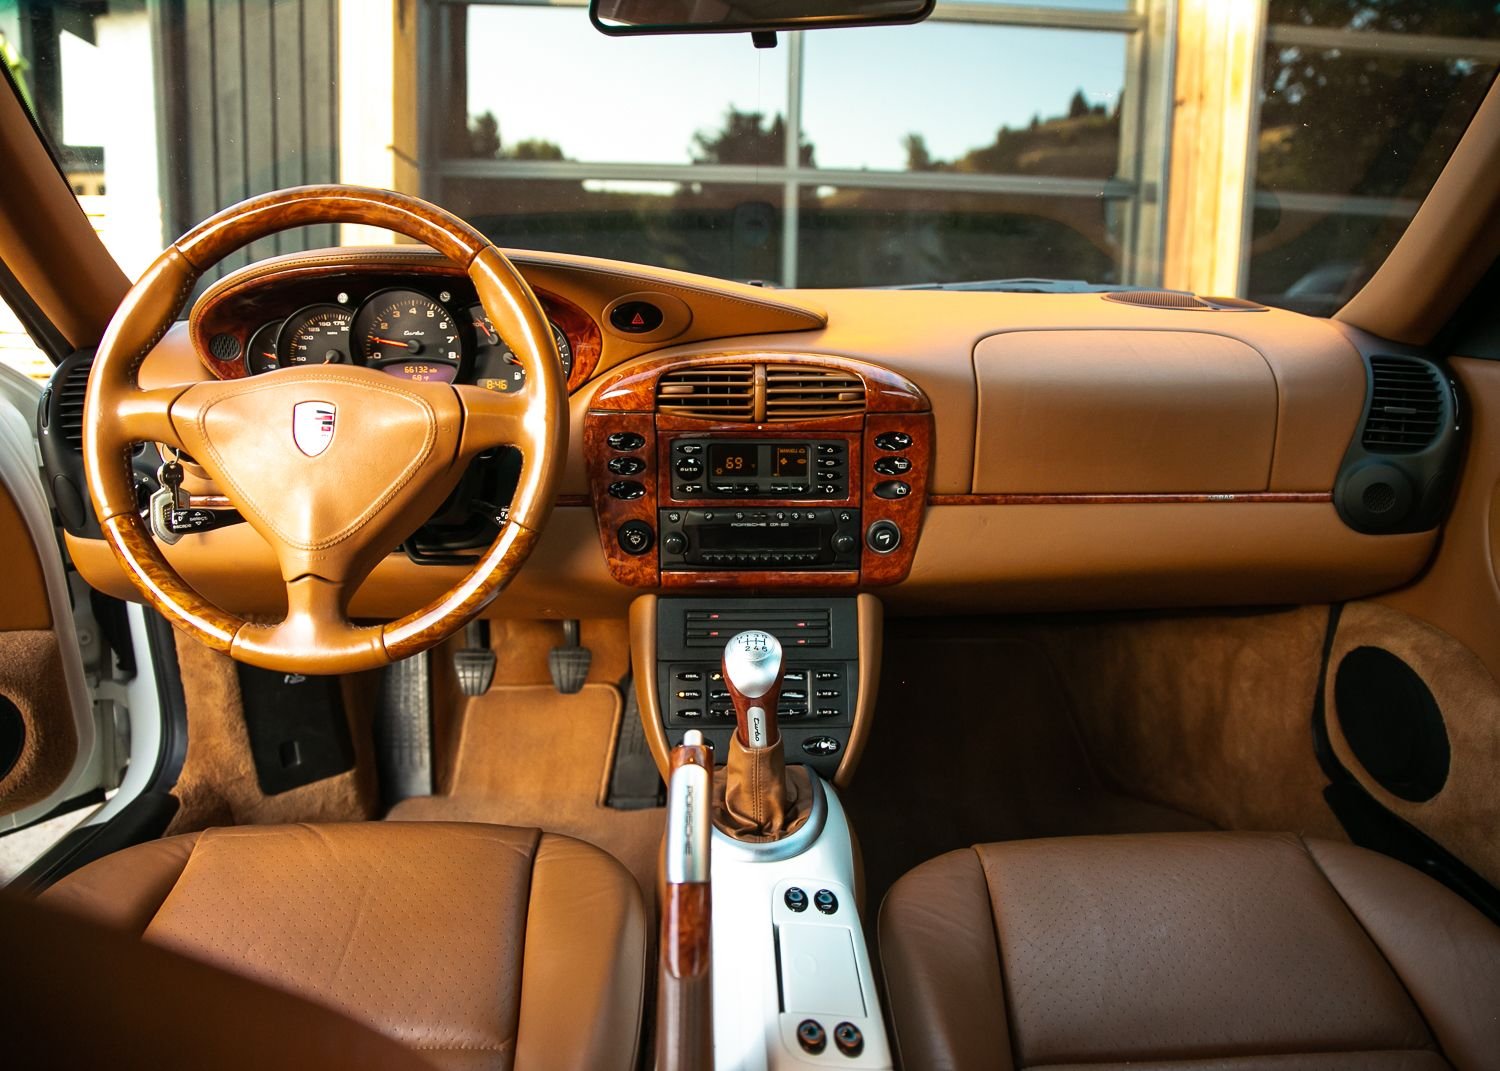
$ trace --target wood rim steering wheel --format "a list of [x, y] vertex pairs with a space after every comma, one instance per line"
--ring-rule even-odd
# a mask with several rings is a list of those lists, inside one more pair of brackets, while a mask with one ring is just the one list
[[[329, 674], [376, 668], [430, 648], [469, 622], [500, 592], [527, 558], [551, 509], [567, 450], [567, 394], [548, 321], [529, 286], [500, 251], [462, 219], [419, 199], [385, 190], [333, 185], [292, 188], [246, 200], [201, 223], [164, 251], [128, 292], [100, 343], [88, 382], [84, 415], [83, 455], [88, 487], [105, 538], [133, 583], [158, 610], [197, 640], [240, 661], [278, 671]], [[141, 389], [136, 376], [145, 357], [172, 325], [202, 271], [236, 250], [280, 230], [317, 223], [355, 223], [381, 227], [426, 243], [466, 270], [489, 317], [525, 369], [526, 388], [511, 395], [471, 386], [405, 381], [359, 366], [315, 365], [252, 378]], [[288, 614], [278, 623], [245, 620], [204, 600], [169, 565], [139, 512], [129, 457], [137, 442], [164, 443], [189, 453], [276, 553], [286, 591]], [[455, 586], [425, 607], [385, 625], [357, 625], [346, 616], [350, 596], [380, 561], [443, 502], [474, 457], [500, 444], [519, 447], [523, 458], [517, 489], [494, 542]]]

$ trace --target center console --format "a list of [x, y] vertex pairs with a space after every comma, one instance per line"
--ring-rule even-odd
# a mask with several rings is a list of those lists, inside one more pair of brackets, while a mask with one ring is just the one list
[[923, 518], [933, 439], [932, 416], [927, 398], [917, 386], [881, 367], [825, 354], [720, 354], [687, 358], [665, 358], [633, 367], [602, 383], [584, 419], [584, 452], [602, 548], [614, 579], [634, 587], [667, 589], [862, 588], [897, 583], [909, 573]]

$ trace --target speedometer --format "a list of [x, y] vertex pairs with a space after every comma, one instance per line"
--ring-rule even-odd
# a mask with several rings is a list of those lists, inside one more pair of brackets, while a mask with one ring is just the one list
[[281, 367], [290, 367], [334, 363], [350, 363], [349, 329], [353, 314], [347, 309], [336, 305], [320, 304], [307, 307], [291, 315], [281, 327], [276, 345], [277, 361]]
[[398, 377], [412, 380], [451, 382], [457, 377], [463, 354], [462, 333], [449, 311], [432, 298], [412, 290], [388, 290], [374, 295], [363, 304], [354, 319], [352, 333], [365, 364]]

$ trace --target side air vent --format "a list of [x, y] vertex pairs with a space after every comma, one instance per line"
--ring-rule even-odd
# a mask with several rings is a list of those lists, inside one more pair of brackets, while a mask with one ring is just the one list
[[1376, 356], [1370, 359], [1373, 381], [1372, 397], [1361, 443], [1370, 452], [1385, 454], [1415, 453], [1427, 448], [1435, 441], [1443, 425], [1443, 383], [1432, 366], [1425, 362], [1402, 357]]
[[750, 422], [756, 419], [756, 401], [755, 368], [751, 363], [690, 368], [663, 374], [658, 385], [658, 410], [682, 416], [733, 422]]
[[765, 376], [765, 420], [769, 422], [817, 419], [863, 413], [865, 407], [864, 383], [858, 376], [848, 372], [801, 367], [794, 365], [767, 365]]
[[856, 373], [814, 365], [788, 362], [708, 365], [672, 370], [662, 375], [657, 388], [657, 411], [713, 421], [755, 423], [804, 421], [862, 414], [865, 410], [865, 383]]
[[82, 431], [86, 387], [91, 363], [81, 362], [74, 365], [63, 375], [56, 389], [58, 393], [56, 416], [62, 437], [67, 446], [81, 453], [83, 440]]

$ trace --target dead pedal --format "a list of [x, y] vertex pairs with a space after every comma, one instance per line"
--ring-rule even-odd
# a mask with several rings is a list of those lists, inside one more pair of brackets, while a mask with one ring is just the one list
[[556, 690], [562, 694], [574, 694], [580, 691], [587, 678], [592, 658], [592, 650], [579, 644], [579, 621], [566, 619], [563, 623], [564, 635], [563, 644], [550, 650], [548, 658], [549, 671]]
[[488, 691], [494, 677], [496, 666], [496, 655], [488, 643], [488, 622], [472, 621], [465, 629], [465, 646], [453, 653], [453, 664], [462, 694], [471, 697], [481, 696]]

